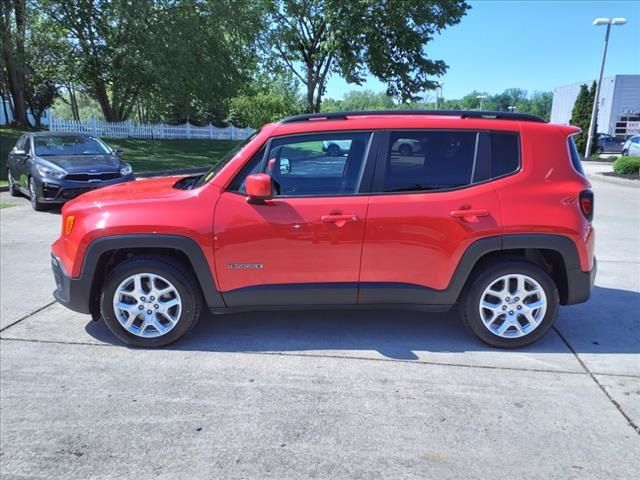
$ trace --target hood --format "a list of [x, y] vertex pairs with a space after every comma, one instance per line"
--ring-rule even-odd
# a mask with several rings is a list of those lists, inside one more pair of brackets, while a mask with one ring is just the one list
[[68, 173], [80, 173], [93, 172], [97, 173], [106, 172], [112, 172], [120, 169], [122, 162], [117, 156], [107, 154], [103, 155], [69, 155], [43, 156], [37, 157], [42, 161], [53, 165], [62, 169]]
[[131, 181], [96, 189], [86, 193], [68, 203], [76, 205], [89, 203], [96, 204], [100, 204], [118, 202], [138, 202], [149, 200], [171, 197], [178, 195], [184, 191], [172, 187], [182, 177], [162, 177], [158, 178]]

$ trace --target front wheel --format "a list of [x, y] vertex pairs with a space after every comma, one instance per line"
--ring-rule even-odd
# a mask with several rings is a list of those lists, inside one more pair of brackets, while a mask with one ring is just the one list
[[105, 281], [102, 291], [100, 304], [102, 317], [113, 334], [128, 345], [140, 347], [161, 347], [173, 343], [188, 333], [195, 325], [199, 317], [202, 302], [199, 288], [191, 273], [181, 264], [170, 259], [144, 257], [129, 259], [120, 264], [110, 272]]
[[36, 184], [34, 178], [29, 178], [29, 185], [30, 201], [32, 208], [36, 211], [41, 211], [45, 209], [45, 205], [39, 201], [39, 198], [37, 192]]
[[467, 288], [462, 301], [463, 320], [469, 329], [484, 342], [497, 348], [517, 348], [533, 343], [546, 334], [553, 324], [559, 308], [559, 296], [557, 286], [547, 273], [533, 263], [519, 260], [510, 260], [497, 263], [479, 274]]

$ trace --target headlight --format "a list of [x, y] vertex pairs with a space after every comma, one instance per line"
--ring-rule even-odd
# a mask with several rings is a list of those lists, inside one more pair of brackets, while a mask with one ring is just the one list
[[132, 168], [130, 164], [124, 164], [124, 166], [122, 166], [120, 170], [120, 174], [124, 176], [128, 175], [132, 173]]
[[65, 177], [66, 173], [65, 171], [61, 170], [54, 169], [46, 166], [40, 165], [35, 165], [36, 169], [40, 176], [45, 177], [57, 179], [61, 179]]

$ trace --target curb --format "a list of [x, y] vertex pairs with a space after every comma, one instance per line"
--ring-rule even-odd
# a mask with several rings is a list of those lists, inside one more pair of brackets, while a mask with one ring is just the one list
[[609, 176], [606, 176], [601, 173], [588, 174], [588, 178], [600, 182], [610, 183], [615, 184], [635, 187], [640, 189], [640, 180], [635, 180], [622, 178]]
[[0, 192], [8, 192], [9, 190], [8, 186], [0, 186]]

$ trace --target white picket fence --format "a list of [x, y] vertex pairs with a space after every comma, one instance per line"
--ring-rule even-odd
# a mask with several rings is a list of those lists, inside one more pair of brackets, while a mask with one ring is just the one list
[[220, 140], [245, 140], [255, 131], [250, 128], [240, 128], [233, 126], [219, 128], [212, 125], [204, 126], [197, 126], [187, 123], [180, 125], [156, 124], [139, 124], [132, 121], [115, 122], [111, 123], [93, 118], [85, 121], [64, 120], [51, 116], [48, 129], [53, 132], [69, 132], [86, 133], [101, 137], [112, 138], [170, 139], [197, 139]]

